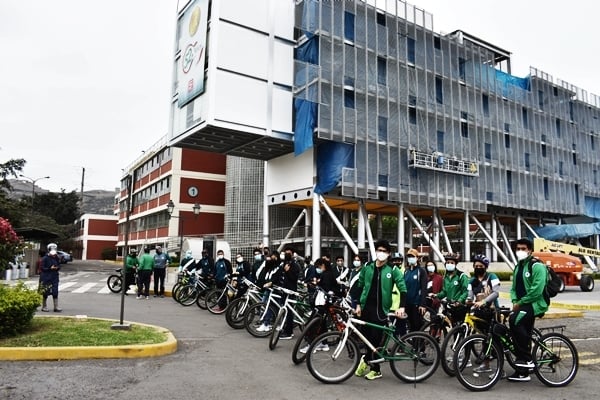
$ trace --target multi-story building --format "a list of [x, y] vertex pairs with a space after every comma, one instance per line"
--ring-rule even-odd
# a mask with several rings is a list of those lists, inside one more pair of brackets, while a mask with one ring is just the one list
[[85, 260], [99, 260], [104, 259], [103, 252], [107, 249], [114, 249], [117, 242], [117, 216], [112, 215], [90, 214], [83, 214], [75, 223], [78, 228], [77, 236], [74, 239], [76, 243], [76, 249], [73, 253], [73, 257]]
[[[476, 226], [487, 243], [481, 248], [493, 257], [511, 261], [505, 252], [514, 238], [524, 235], [523, 226], [563, 223], [574, 216], [591, 220], [600, 217], [600, 193], [598, 147], [600, 143], [600, 101], [596, 96], [532, 67], [528, 77], [511, 76], [510, 52], [463, 31], [441, 34], [434, 31], [433, 15], [402, 1], [349, 0], [345, 1], [283, 1], [277, 0], [212, 2], [196, 0], [181, 5], [177, 26], [170, 145], [177, 147], [266, 161], [262, 175], [260, 161], [253, 161], [253, 173], [245, 176], [244, 185], [264, 187], [264, 201], [260, 205], [256, 191], [246, 205], [246, 212], [261, 216], [263, 242], [274, 239], [273, 230], [297, 225], [289, 214], [280, 220], [270, 214], [277, 207], [297, 207], [297, 217], [306, 219], [303, 231], [292, 234], [305, 240], [313, 256], [320, 255], [325, 225], [337, 227], [352, 252], [366, 247], [365, 236], [370, 239], [369, 215], [375, 215], [380, 236], [383, 216], [390, 215], [400, 221], [393, 238], [401, 249], [412, 243], [415, 228], [423, 234], [439, 258], [443, 251], [459, 252], [469, 258], [472, 226]], [[237, 196], [228, 197], [225, 208], [237, 222], [244, 214]], [[261, 228], [253, 226], [236, 225], [238, 235]], [[452, 225], [458, 234], [451, 238], [446, 227]], [[228, 170], [227, 179], [236, 179], [236, 172]], [[243, 160], [236, 171], [244, 170]]]

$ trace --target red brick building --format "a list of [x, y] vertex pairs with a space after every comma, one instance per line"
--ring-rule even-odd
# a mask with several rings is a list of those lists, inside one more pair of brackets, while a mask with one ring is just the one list
[[75, 239], [81, 249], [81, 254], [74, 254], [75, 257], [84, 260], [97, 260], [102, 259], [102, 251], [106, 248], [115, 248], [117, 241], [117, 216], [110, 215], [88, 214], [83, 214], [76, 222], [79, 228], [78, 234]]

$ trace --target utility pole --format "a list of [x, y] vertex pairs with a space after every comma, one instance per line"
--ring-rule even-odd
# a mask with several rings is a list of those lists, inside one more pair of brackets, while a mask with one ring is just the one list
[[82, 167], [81, 187], [80, 201], [81, 205], [81, 211], [83, 214], [84, 196], [84, 187], [85, 171], [85, 167]]

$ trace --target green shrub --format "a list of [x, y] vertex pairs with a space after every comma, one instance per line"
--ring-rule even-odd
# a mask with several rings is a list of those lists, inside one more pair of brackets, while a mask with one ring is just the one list
[[25, 332], [30, 325], [37, 308], [42, 304], [42, 296], [36, 291], [27, 288], [23, 282], [19, 282], [15, 287], [0, 286], [0, 337], [7, 337], [16, 335]]
[[104, 248], [101, 252], [101, 256], [103, 260], [116, 260], [117, 253], [116, 248], [112, 247], [106, 247], [108, 248]]

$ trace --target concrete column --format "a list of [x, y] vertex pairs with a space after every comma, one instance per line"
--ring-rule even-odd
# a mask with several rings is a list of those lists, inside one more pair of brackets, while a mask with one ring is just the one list
[[312, 223], [313, 228], [312, 243], [312, 250], [311, 254], [313, 261], [321, 257], [321, 235], [320, 228], [321, 230], [320, 216], [321, 218], [320, 210], [320, 206], [319, 195], [313, 192]]
[[404, 204], [400, 203], [398, 207], [398, 218], [397, 235], [398, 251], [403, 255], [405, 251], [405, 225]]
[[470, 214], [469, 210], [465, 210], [464, 215], [464, 219], [463, 226], [464, 224], [463, 238], [462, 261], [471, 261], [470, 233]]

